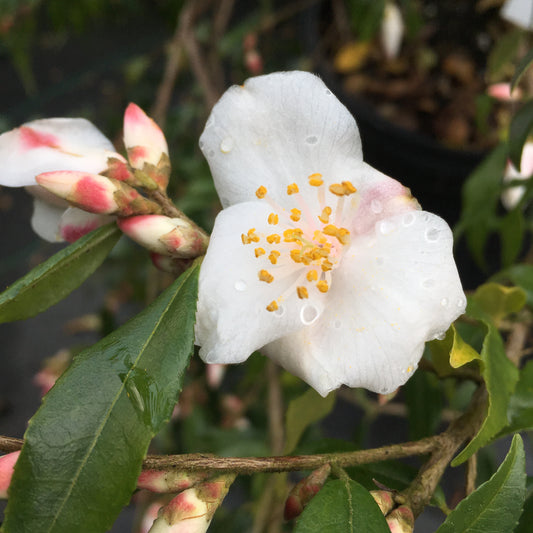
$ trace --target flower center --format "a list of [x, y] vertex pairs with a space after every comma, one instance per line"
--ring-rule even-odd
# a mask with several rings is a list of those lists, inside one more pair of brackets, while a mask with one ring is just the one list
[[[241, 235], [243, 245], [255, 244], [254, 255], [261, 263], [258, 273], [259, 281], [269, 283], [291, 276], [295, 278], [288, 288], [266, 306], [267, 311], [273, 312], [279, 308], [279, 304], [289, 291], [295, 290], [299, 299], [307, 299], [312, 291], [319, 293], [327, 293], [331, 286], [332, 281], [331, 272], [337, 268], [343, 253], [343, 249], [350, 241], [350, 231], [342, 226], [344, 198], [357, 192], [351, 181], [344, 181], [331, 185], [326, 189], [321, 174], [315, 173], [308, 176], [308, 185], [317, 189], [319, 211], [315, 213], [304, 201], [296, 183], [288, 185], [286, 194], [294, 199], [295, 208], [285, 209], [278, 205], [268, 196], [266, 187], [260, 186], [255, 193], [258, 198], [266, 200], [274, 210], [268, 216], [267, 221], [269, 225], [278, 226], [279, 230], [270, 234], [258, 234], [254, 227]], [[335, 212], [332, 207], [325, 200], [336, 200]]]

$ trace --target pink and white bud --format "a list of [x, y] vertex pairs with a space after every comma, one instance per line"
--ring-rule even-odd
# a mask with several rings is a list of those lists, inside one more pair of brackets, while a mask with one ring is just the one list
[[292, 520], [299, 516], [303, 511], [305, 507], [313, 497], [317, 494], [324, 484], [329, 476], [331, 471], [331, 467], [328, 463], [311, 472], [311, 474], [299, 482], [290, 492], [285, 504], [284, 517], [287, 521]]
[[140, 195], [135, 189], [122, 182], [96, 174], [74, 171], [58, 171], [39, 174], [36, 178], [37, 183], [53, 194], [66, 200], [73, 205], [91, 213], [102, 214], [115, 214], [124, 216], [154, 212], [160, 212], [160, 206]]
[[169, 273], [175, 276], [179, 276], [184, 272], [192, 265], [193, 261], [192, 259], [187, 259], [172, 257], [151, 252], [150, 257], [154, 266], [163, 272]]
[[163, 159], [168, 165], [168, 147], [163, 133], [157, 124], [149, 117], [145, 114], [143, 110], [134, 103], [130, 103], [127, 108], [124, 117], [124, 143], [127, 149], [129, 162], [134, 169], [143, 170], [146, 164], [150, 165], [154, 167], [159, 167]]
[[15, 464], [20, 454], [20, 451], [14, 451], [16, 452], [9, 453], [0, 457], [0, 499], [6, 499], [7, 497], [8, 489], [13, 475], [14, 469]]
[[147, 506], [143, 513], [135, 533], [148, 533], [152, 526], [154, 522], [157, 518], [159, 509], [164, 505], [163, 502], [154, 502]]
[[91, 213], [74, 207], [70, 207], [62, 214], [59, 226], [59, 233], [60, 239], [72, 243], [88, 233], [106, 224], [111, 223], [115, 218], [111, 216]]
[[157, 254], [181, 258], [192, 258], [204, 254], [207, 248], [208, 240], [207, 236], [185, 219], [168, 217], [159, 215], [145, 215], [126, 218], [118, 221], [118, 225], [123, 232], [142, 246]]
[[182, 491], [190, 488], [206, 480], [210, 475], [206, 472], [181, 472], [169, 471], [145, 470], [140, 475], [137, 482], [137, 488], [141, 489], [145, 489], [155, 493], [173, 493]]
[[392, 2], [387, 2], [385, 5], [382, 19], [380, 35], [382, 47], [386, 57], [390, 60], [394, 59], [398, 56], [402, 42], [405, 28], [401, 12], [397, 5]]
[[215, 390], [219, 388], [221, 384], [227, 369], [227, 365], [223, 364], [206, 364], [206, 378], [207, 384], [210, 388]]
[[188, 489], [182, 492], [161, 509], [158, 516], [149, 533], [206, 533], [216, 510], [224, 499], [235, 476], [230, 473], [219, 477], [213, 481], [204, 483], [199, 486]]
[[406, 506], [400, 506], [392, 511], [386, 518], [387, 525], [389, 526], [391, 533], [412, 533], [414, 529], [414, 516], [410, 508]]
[[[527, 142], [523, 148], [521, 159], [520, 171], [518, 171], [511, 161], [508, 161], [504, 174], [503, 180], [504, 184], [517, 180], [526, 180], [533, 176], [533, 142]], [[502, 192], [501, 199], [502, 203], [506, 209], [511, 210], [516, 207], [524, 195], [526, 190], [524, 186], [517, 185], [507, 188]]]
[[393, 497], [391, 492], [383, 490], [373, 490], [375, 491], [370, 491], [370, 493], [376, 502], [384, 516], [387, 515], [393, 508], [395, 504]]
[[497, 83], [490, 85], [487, 89], [487, 94], [493, 98], [505, 102], [515, 102], [520, 101], [523, 97], [523, 90], [519, 87], [515, 87], [511, 94], [511, 83]]
[[264, 63], [262, 57], [257, 49], [252, 49], [245, 52], [244, 57], [244, 62], [245, 66], [250, 73], [254, 75], [258, 75], [262, 73], [264, 69]]

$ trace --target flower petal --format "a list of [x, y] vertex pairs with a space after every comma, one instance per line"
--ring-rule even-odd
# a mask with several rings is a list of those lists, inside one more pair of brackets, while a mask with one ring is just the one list
[[14, 187], [34, 185], [36, 175], [43, 172], [61, 170], [80, 170], [92, 173], [98, 173], [106, 169], [108, 157], [122, 157], [114, 152], [113, 145], [95, 126], [85, 119], [52, 118], [33, 121], [0, 135], [0, 159], [2, 163], [2, 172], [0, 176], [0, 185]]
[[71, 243], [74, 242], [91, 231], [108, 223], [112, 222], [115, 218], [111, 216], [95, 214], [73, 207], [69, 207], [62, 215], [59, 226], [59, 234], [61, 239]]
[[[249, 79], [244, 85], [231, 87], [214, 107], [200, 140], [200, 146], [210, 166], [218, 193], [224, 207], [240, 202], [255, 200], [255, 192], [262, 184], [275, 199], [283, 204], [287, 185], [295, 182], [300, 185], [307, 185], [307, 176], [316, 173], [322, 174], [326, 185], [348, 179], [356, 179], [362, 163], [361, 142], [355, 120], [348, 111], [327, 88], [319, 78], [309, 73], [296, 71], [272, 74]], [[309, 196], [306, 201], [315, 199], [316, 191], [300, 186], [301, 193]]]
[[343, 259], [341, 267], [335, 271], [325, 310], [316, 324], [265, 346], [262, 351], [294, 374], [298, 375], [323, 395], [343, 384], [353, 387], [363, 387], [379, 393], [390, 393], [405, 382], [416, 368], [423, 351], [425, 342], [443, 333], [452, 321], [464, 312], [466, 302], [452, 254], [452, 234], [446, 223], [437, 216], [424, 212], [412, 211], [377, 223], [375, 233], [356, 238]]
[[31, 220], [31, 225], [34, 232], [42, 238], [50, 242], [58, 242], [62, 240], [59, 235], [59, 223], [66, 208], [56, 206], [44, 201], [37, 197], [34, 197], [33, 212]]
[[[272, 283], [259, 281], [258, 271], [268, 267], [267, 253], [258, 259], [254, 257], [254, 243], [244, 245], [240, 236], [253, 226], [258, 235], [273, 234], [273, 228], [266, 223], [270, 208], [259, 202], [246, 202], [225, 209], [217, 217], [206, 256], [202, 264], [199, 283], [200, 290], [199, 294], [196, 331], [197, 344], [201, 346], [200, 355], [207, 363], [235, 363], [244, 361], [252, 352], [279, 337], [294, 332], [303, 327], [301, 313], [306, 321], [311, 321], [322, 312], [325, 296], [319, 293], [305, 300], [299, 300], [296, 293], [294, 276], [289, 273]], [[266, 312], [266, 305], [283, 295], [278, 311]]]

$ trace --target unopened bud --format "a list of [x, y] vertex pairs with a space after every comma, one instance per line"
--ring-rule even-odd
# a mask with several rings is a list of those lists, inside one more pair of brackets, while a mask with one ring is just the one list
[[256, 49], [245, 51], [244, 60], [245, 65], [249, 72], [255, 75], [262, 74], [264, 65], [262, 57]]
[[227, 366], [224, 364], [220, 364], [215, 363], [211, 364], [206, 364], [206, 380], [209, 388], [214, 389], [218, 389], [225, 375]]
[[204, 254], [207, 248], [208, 238], [203, 232], [186, 220], [179, 218], [171, 218], [159, 215], [143, 215], [119, 220], [118, 225], [123, 232], [142, 246], [158, 254], [181, 258], [193, 258]]
[[146, 470], [141, 473], [137, 482], [137, 488], [144, 489], [157, 493], [173, 493], [182, 491], [190, 488], [206, 480], [210, 475], [206, 472], [180, 472], [170, 471]]
[[167, 255], [162, 255], [151, 251], [150, 257], [154, 266], [163, 272], [169, 273], [177, 277], [187, 270], [193, 263], [193, 259], [186, 259], [171, 257]]
[[487, 89], [487, 94], [493, 98], [505, 102], [513, 102], [520, 101], [523, 97], [523, 90], [519, 87], [515, 87], [511, 93], [511, 84], [507, 82], [502, 82], [489, 85]]
[[163, 133], [157, 124], [149, 117], [136, 104], [130, 103], [124, 115], [124, 143], [126, 147], [130, 164], [136, 170], [135, 175], [137, 179], [145, 184], [149, 188], [153, 188], [150, 184], [154, 184], [163, 190], [167, 187], [170, 170], [170, 162], [168, 156], [168, 147]]
[[207, 530], [215, 512], [224, 499], [235, 476], [230, 474], [220, 476], [214, 480], [186, 490], [180, 493], [159, 511], [159, 515], [149, 533], [203, 533]]
[[370, 493], [376, 502], [380, 509], [383, 514], [386, 515], [392, 510], [395, 504], [391, 492], [383, 490], [376, 490], [374, 491], [370, 491]]
[[9, 486], [11, 482], [15, 464], [20, 454], [20, 451], [14, 451], [16, 452], [9, 453], [0, 457], [0, 499], [6, 499]]
[[388, 2], [385, 4], [381, 27], [381, 42], [385, 55], [389, 59], [393, 59], [397, 57], [401, 46], [404, 32], [404, 24], [400, 9], [394, 2]]
[[305, 507], [309, 502], [320, 490], [328, 478], [331, 471], [331, 467], [328, 463], [311, 472], [311, 474], [299, 482], [291, 491], [286, 501], [284, 513], [285, 520], [291, 520], [299, 516]]
[[414, 516], [410, 508], [406, 506], [400, 506], [392, 511], [386, 518], [387, 524], [391, 532], [392, 533], [412, 533], [414, 529]]
[[126, 216], [161, 212], [161, 208], [154, 202], [143, 197], [133, 188], [122, 182], [96, 174], [74, 171], [57, 171], [39, 174], [35, 180], [43, 187], [57, 196], [66, 200], [71, 204], [91, 213], [104, 214], [113, 214]]

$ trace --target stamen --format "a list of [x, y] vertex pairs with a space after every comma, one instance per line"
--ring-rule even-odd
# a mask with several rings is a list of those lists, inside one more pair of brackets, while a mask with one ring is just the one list
[[274, 225], [278, 224], [279, 220], [279, 218], [278, 214], [272, 213], [270, 213], [268, 217], [268, 223], [272, 225]]
[[340, 196], [347, 196], [355, 193], [357, 190], [353, 184], [349, 181], [344, 181], [339, 184], [333, 184], [329, 187], [329, 191], [333, 194]]
[[245, 233], [241, 234], [241, 238], [242, 242], [244, 245], [249, 244], [252, 242], [249, 237], [245, 234], [243, 234]]
[[259, 242], [260, 240], [259, 236], [255, 233], [255, 228], [251, 228], [248, 232], [247, 236], [250, 242]]
[[303, 261], [302, 255], [300, 249], [294, 249], [290, 251], [290, 256], [293, 261], [297, 263], [302, 263]]
[[301, 212], [299, 209], [295, 208], [293, 208], [292, 210], [291, 208], [291, 213], [290, 218], [294, 221], [296, 222], [300, 220], [301, 216]]
[[316, 285], [316, 286], [320, 292], [325, 293], [329, 290], [329, 287], [327, 281], [323, 280], [320, 280]]
[[300, 241], [300, 240], [303, 235], [303, 230], [299, 228], [295, 228], [293, 229], [288, 229], [283, 232], [284, 240], [286, 242], [296, 242]]
[[268, 257], [271, 263], [273, 264], [277, 264], [277, 260], [279, 256], [280, 258], [280, 252], [275, 250], [272, 250]]
[[318, 173], [315, 173], [308, 176], [309, 184], [310, 185], [316, 187], [320, 187], [323, 183], [322, 174]]
[[303, 286], [298, 286], [297, 289], [297, 293], [299, 298], [301, 299], [305, 299], [309, 297], [307, 288]]
[[296, 183], [293, 183], [287, 186], [287, 195], [290, 195], [295, 194], [299, 192], [299, 189]]
[[266, 270], [260, 270], [258, 274], [260, 282], [261, 281], [263, 281], [267, 283], [271, 283], [274, 279], [274, 277]]
[[264, 198], [267, 193], [267, 191], [266, 187], [262, 186], [260, 186], [256, 191], [256, 196], [260, 199]]
[[333, 266], [333, 264], [327, 259], [322, 262], [321, 267], [322, 271], [325, 272], [332, 270]]
[[357, 191], [356, 187], [349, 181], [342, 181], [342, 184], [345, 188], [345, 195], [348, 195], [356, 193]]
[[318, 274], [316, 270], [309, 270], [306, 275], [306, 277], [309, 282], [316, 281], [318, 278]]
[[266, 253], [264, 249], [259, 247], [255, 249], [255, 257], [257, 258]]
[[279, 244], [281, 240], [281, 238], [279, 234], [272, 234], [268, 236], [267, 235], [266, 239], [269, 244], [273, 244], [274, 243]]
[[278, 305], [276, 301], [272, 301], [268, 306], [266, 306], [267, 311], [272, 312], [278, 310]]
[[348, 244], [350, 239], [349, 240], [350, 231], [345, 228], [340, 227], [336, 236], [340, 243], [344, 245]]
[[328, 206], [326, 206], [322, 211], [321, 215], [317, 217], [322, 223], [327, 224], [329, 223], [329, 218], [332, 212], [332, 208]]

